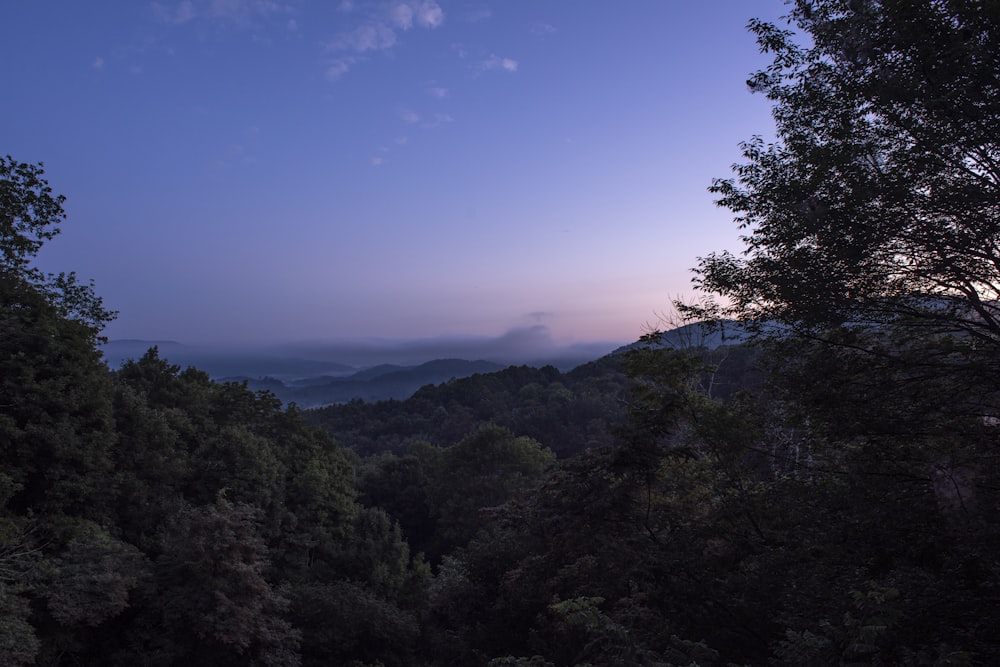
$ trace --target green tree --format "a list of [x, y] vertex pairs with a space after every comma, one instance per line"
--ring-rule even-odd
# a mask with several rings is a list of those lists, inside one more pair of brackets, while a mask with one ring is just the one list
[[164, 534], [163, 552], [155, 564], [153, 586], [146, 591], [143, 609], [145, 617], [131, 636], [132, 650], [136, 655], [162, 656], [155, 664], [169, 664], [183, 661], [195, 665], [299, 665], [300, 633], [283, 617], [289, 601], [265, 578], [267, 549], [259, 534], [258, 511], [248, 504], [233, 504], [220, 493], [215, 503], [182, 512]]
[[[743, 256], [717, 252], [700, 260], [695, 282], [719, 302], [686, 310], [690, 314], [734, 317], [764, 325], [776, 322], [786, 335], [768, 343], [769, 382], [744, 415], [757, 428], [742, 439], [748, 462], [771, 456], [770, 475], [757, 478], [751, 515], [759, 531], [750, 551], [725, 546], [741, 562], [741, 572], [782, 571], [785, 581], [768, 581], [778, 602], [760, 606], [789, 631], [783, 641], [769, 640], [782, 664], [818, 664], [842, 658], [881, 660], [885, 664], [934, 664], [997, 653], [997, 634], [985, 629], [996, 613], [982, 591], [997, 587], [998, 568], [978, 555], [995, 551], [999, 535], [990, 514], [998, 507], [994, 417], [1000, 408], [996, 358], [1000, 321], [1000, 4], [974, 1], [795, 0], [788, 18], [804, 36], [758, 21], [749, 26], [775, 62], [747, 83], [775, 102], [776, 140], [768, 145], [758, 138], [744, 144], [744, 160], [731, 179], [717, 181], [712, 189], [745, 232]], [[852, 607], [870, 581], [899, 594], [880, 601], [897, 621], [868, 625]], [[767, 577], [743, 575], [738, 591], [749, 600]], [[723, 434], [715, 441], [732, 446], [741, 438]]]
[[0, 663], [12, 665], [32, 664], [41, 647], [41, 642], [29, 620], [31, 612], [30, 601], [26, 594], [31, 592], [37, 580], [39, 567], [43, 554], [33, 535], [38, 528], [25, 517], [11, 517], [4, 514], [0, 516]]
[[743, 257], [720, 252], [701, 259], [695, 280], [704, 291], [723, 297], [719, 311], [745, 319], [778, 320], [795, 324], [881, 323], [916, 318], [924, 331], [964, 331], [995, 344], [1000, 342], [1000, 82], [996, 71], [1000, 56], [1000, 6], [996, 2], [909, 0], [795, 0], [788, 19], [805, 35], [798, 43], [793, 32], [759, 21], [750, 24], [763, 51], [774, 54], [773, 65], [751, 77], [747, 85], [775, 102], [776, 141], [766, 145], [759, 137], [743, 144], [744, 162], [735, 166], [735, 178], [717, 180], [711, 189], [746, 233]]
[[0, 238], [4, 239], [0, 253], [0, 264], [7, 270], [26, 272], [30, 270], [28, 265], [45, 242], [55, 237], [60, 231], [58, 226], [65, 217], [62, 206], [66, 197], [53, 194], [44, 176], [43, 164], [34, 165], [16, 162], [10, 155], [0, 159]]
[[22, 514], [29, 509], [51, 513], [65, 513], [101, 519], [113, 492], [107, 483], [112, 468], [111, 453], [114, 441], [111, 419], [110, 385], [98, 351], [91, 345], [91, 330], [87, 325], [61, 316], [42, 291], [12, 273], [0, 273], [0, 448], [4, 464], [0, 478], [11, 492], [3, 498], [11, 509]]
[[[412, 446], [413, 453], [398, 456], [388, 452], [365, 459], [358, 483], [361, 494], [359, 500], [367, 506], [382, 509], [398, 523], [402, 532], [414, 553], [426, 552], [434, 536], [436, 525], [429, 506], [428, 495], [431, 484], [429, 473], [442, 452], [430, 444], [423, 448]], [[422, 449], [424, 457], [416, 455]]]
[[509, 430], [492, 425], [488, 425], [469, 435], [456, 445], [443, 450], [435, 470], [431, 473], [432, 485], [428, 494], [433, 516], [438, 520], [439, 554], [445, 554], [453, 547], [466, 544], [485, 523], [482, 511], [499, 506], [538, 487], [546, 471], [555, 460], [554, 454], [530, 438], [514, 436]]
[[116, 439], [112, 419], [111, 385], [95, 344], [102, 328], [111, 316], [89, 286], [81, 285], [72, 274], [46, 275], [31, 263], [45, 242], [54, 237], [63, 218], [63, 197], [53, 195], [40, 165], [21, 164], [8, 157], [0, 159], [0, 461], [0, 617], [0, 660], [6, 664], [51, 663], [57, 655], [76, 652], [92, 628], [123, 612], [142, 572], [140, 553], [107, 530], [114, 501], [113, 454]]
[[53, 568], [44, 588], [49, 614], [62, 625], [80, 625], [96, 627], [109, 618], [116, 616], [128, 608], [130, 591], [136, 587], [146, 568], [142, 554], [134, 547], [115, 538], [96, 525], [85, 523], [75, 530], [75, 535], [66, 548], [52, 563]]
[[63, 207], [65, 196], [55, 195], [44, 176], [43, 166], [17, 162], [10, 156], [0, 157], [0, 271], [7, 280], [14, 279], [27, 283], [45, 296], [47, 301], [56, 308], [60, 316], [83, 323], [87, 328], [92, 342], [96, 342], [105, 324], [114, 318], [115, 314], [105, 309], [101, 298], [96, 295], [91, 284], [82, 284], [74, 273], [46, 274], [31, 264], [44, 243], [60, 233], [60, 224], [66, 217]]
[[53, 195], [41, 165], [20, 164], [8, 156], [0, 159], [0, 450], [6, 465], [0, 476], [0, 485], [10, 490], [2, 499], [19, 511], [27, 509], [75, 513], [99, 517], [109, 493], [102, 479], [110, 470], [109, 450], [111, 446], [109, 388], [95, 343], [104, 324], [112, 317], [90, 287], [81, 285], [72, 274], [46, 275], [31, 264], [44, 243], [60, 233], [58, 226], [65, 217], [62, 196]]

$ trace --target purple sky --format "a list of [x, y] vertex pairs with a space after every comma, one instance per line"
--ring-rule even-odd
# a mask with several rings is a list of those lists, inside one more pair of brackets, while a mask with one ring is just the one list
[[0, 106], [1, 152], [27, 162], [44, 161], [51, 185], [68, 196], [65, 232], [42, 251], [42, 266], [93, 278], [107, 304], [121, 313], [106, 333], [113, 338], [173, 339], [193, 343], [495, 335], [542, 324], [557, 341], [635, 340], [675, 296], [686, 294], [696, 256], [738, 244], [738, 231], [705, 190], [713, 177], [728, 176], [741, 140], [772, 133], [768, 102], [745, 88], [747, 75], [767, 63], [744, 28], [750, 17], [775, 19], [786, 10], [782, 0], [464, 1], [173, 0], [92, 2], [37, 0], [5, 3], [0, 22], [0, 46], [5, 98]]

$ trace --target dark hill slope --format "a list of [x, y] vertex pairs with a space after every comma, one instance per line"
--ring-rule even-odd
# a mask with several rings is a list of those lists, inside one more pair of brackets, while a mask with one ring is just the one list
[[[623, 359], [628, 349], [623, 349], [564, 373], [553, 367], [513, 366], [497, 372], [477, 374], [436, 385], [425, 385], [407, 399], [372, 402], [357, 400], [305, 412], [306, 420], [323, 428], [338, 442], [364, 456], [385, 451], [402, 452], [409, 443], [422, 440], [443, 446], [452, 445], [482, 425], [492, 423], [508, 428], [517, 435], [532, 437], [562, 457], [614, 443], [613, 427], [624, 418], [629, 395]], [[702, 350], [712, 371], [703, 379], [716, 398], [723, 398], [757, 381], [754, 349], [744, 344]]]
[[469, 361], [458, 359], [440, 359], [412, 367], [408, 367], [385, 364], [366, 369], [345, 377], [325, 376], [311, 377], [284, 382], [272, 377], [254, 378], [243, 376], [223, 378], [227, 381], [245, 382], [251, 390], [265, 390], [272, 393], [284, 403], [295, 403], [301, 408], [312, 408], [343, 403], [354, 400], [373, 401], [392, 399], [403, 400], [425, 385], [439, 383], [480, 373], [487, 373], [502, 369], [502, 365], [487, 361]]
[[513, 366], [497, 372], [482, 373], [436, 385], [424, 386], [406, 400], [391, 400], [368, 403], [358, 400], [306, 412], [306, 420], [324, 428], [340, 443], [363, 455], [386, 451], [401, 451], [411, 442], [422, 440], [450, 446], [479, 426], [490, 422], [506, 427], [518, 435], [529, 435], [562, 456], [610, 443], [609, 428], [623, 416], [626, 381], [619, 357], [610, 355], [563, 373], [553, 367]]

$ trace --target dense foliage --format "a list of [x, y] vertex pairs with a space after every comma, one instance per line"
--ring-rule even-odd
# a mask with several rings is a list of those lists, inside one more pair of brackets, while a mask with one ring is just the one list
[[0, 664], [125, 664], [283, 665], [349, 663], [412, 664], [430, 573], [421, 558], [412, 556], [397, 527], [382, 510], [360, 506], [352, 479], [356, 458], [268, 395], [255, 395], [239, 385], [214, 383], [202, 372], [169, 365], [154, 350], [110, 373], [95, 345], [106, 314], [89, 288], [64, 291], [65, 279], [43, 277], [26, 262], [62, 218], [61, 199], [52, 196], [39, 166], [19, 165], [8, 159], [0, 172], [4, 258], [0, 279], [0, 588]]
[[447, 446], [457, 443], [471, 431], [489, 424], [495, 424], [544, 443], [560, 456], [575, 454], [589, 447], [612, 445], [611, 427], [622, 418], [627, 379], [619, 359], [612, 356], [586, 364], [564, 373], [551, 366], [540, 368], [521, 366], [424, 387], [406, 400], [369, 403], [353, 401], [304, 413], [308, 422], [322, 427], [340, 443], [363, 455], [389, 451], [401, 453], [412, 443], [423, 440]]
[[736, 178], [717, 181], [713, 189], [746, 232], [746, 255], [713, 254], [701, 261], [700, 285], [731, 300], [730, 312], [738, 317], [778, 318], [794, 322], [882, 322], [904, 316], [945, 331], [964, 330], [996, 341], [998, 337], [997, 300], [1000, 295], [1000, 253], [996, 241], [1000, 171], [1000, 75], [998, 69], [1000, 5], [974, 0], [827, 0], [794, 2], [790, 17], [811, 42], [807, 48], [793, 41], [793, 32], [759, 22], [750, 24], [763, 50], [774, 54], [774, 65], [752, 77], [747, 84], [773, 101], [778, 141], [766, 146], [759, 137], [743, 145], [745, 162], [736, 167]]

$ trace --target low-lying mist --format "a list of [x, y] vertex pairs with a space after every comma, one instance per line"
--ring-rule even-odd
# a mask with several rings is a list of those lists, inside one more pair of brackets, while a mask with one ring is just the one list
[[553, 339], [547, 327], [538, 325], [532, 327], [512, 329], [498, 336], [463, 336], [414, 339], [371, 338], [358, 340], [303, 341], [251, 346], [207, 345], [190, 345], [175, 341], [111, 340], [104, 347], [105, 359], [111, 368], [116, 368], [129, 359], [138, 359], [152, 346], [157, 346], [160, 357], [182, 367], [195, 366], [215, 378], [268, 376], [286, 379], [325, 375], [338, 376], [349, 375], [362, 369], [383, 364], [411, 366], [438, 359], [484, 360], [506, 365], [552, 365], [564, 370], [605, 355], [622, 345], [623, 341], [562, 342]]

